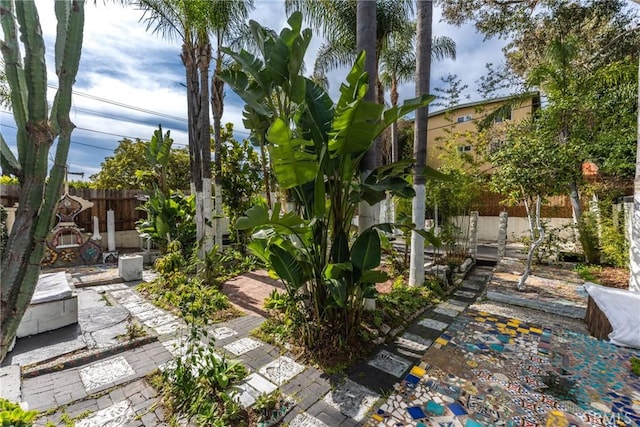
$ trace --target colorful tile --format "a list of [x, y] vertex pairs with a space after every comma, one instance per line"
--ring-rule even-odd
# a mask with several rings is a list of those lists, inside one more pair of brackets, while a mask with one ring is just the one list
[[448, 323], [442, 322], [434, 319], [426, 318], [418, 322], [418, 324], [424, 327], [431, 329], [442, 331], [448, 327], [449, 325]]

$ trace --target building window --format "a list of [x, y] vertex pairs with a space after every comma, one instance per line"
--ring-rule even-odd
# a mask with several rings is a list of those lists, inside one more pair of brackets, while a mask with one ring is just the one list
[[461, 116], [457, 117], [457, 123], [462, 123], [467, 122], [472, 120], [472, 115], [464, 115], [466, 116]]
[[496, 115], [494, 119], [494, 123], [500, 123], [506, 120], [511, 120], [511, 107], [503, 109], [506, 111], [501, 112], [501, 114]]
[[469, 152], [472, 151], [472, 146], [470, 145], [466, 145], [464, 146], [458, 146], [457, 148], [458, 152], [463, 153]]

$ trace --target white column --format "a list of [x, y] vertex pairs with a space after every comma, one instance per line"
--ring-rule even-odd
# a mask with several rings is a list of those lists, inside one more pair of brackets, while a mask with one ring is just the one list
[[499, 219], [498, 242], [498, 251], [497, 255], [499, 260], [505, 256], [506, 252], [507, 231], [508, 217], [508, 212], [504, 211], [500, 213]]
[[469, 221], [470, 221], [469, 228], [469, 250], [471, 257], [475, 260], [477, 256], [477, 244], [478, 222], [478, 215], [479, 215], [478, 211], [471, 211]]
[[[411, 232], [411, 239], [409, 286], [422, 286], [425, 278], [424, 263], [424, 237], [415, 232]], [[414, 189], [416, 194], [412, 201], [412, 218], [415, 225], [416, 229], [424, 229], [425, 221], [425, 185], [414, 185]]]
[[91, 240], [100, 240], [103, 238], [102, 237], [99, 232], [99, 220], [97, 216], [93, 216], [93, 234], [91, 238]]
[[113, 210], [107, 210], [107, 222], [108, 252], [116, 252], [115, 233], [115, 218]]

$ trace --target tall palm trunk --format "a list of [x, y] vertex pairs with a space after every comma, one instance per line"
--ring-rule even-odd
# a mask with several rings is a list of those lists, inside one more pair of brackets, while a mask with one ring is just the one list
[[[640, 110], [638, 113], [638, 130], [636, 152], [636, 166], [634, 186], [634, 195], [630, 235], [631, 239], [630, 246], [630, 269], [629, 290], [636, 292], [640, 292]], [[638, 105], [640, 105], [640, 65], [639, 63], [638, 76]]]
[[199, 142], [202, 162], [201, 164], [202, 188], [200, 196], [202, 200], [202, 223], [203, 232], [201, 250], [201, 259], [204, 259], [204, 254], [210, 251], [213, 247], [214, 243], [213, 226], [212, 222], [213, 204], [212, 198], [211, 143], [209, 112], [209, 73], [208, 69], [211, 61], [211, 44], [207, 41], [201, 44], [200, 52], [198, 63], [200, 86]]
[[[365, 65], [365, 69], [369, 74], [369, 87], [365, 99], [369, 101], [375, 102], [376, 98], [376, 82], [377, 78], [376, 55], [376, 2], [367, 0], [357, 0], [357, 32], [356, 36], [357, 42], [357, 51], [359, 52], [364, 50], [366, 54]], [[375, 224], [375, 208], [364, 201], [360, 201], [359, 206], [358, 224], [360, 233]], [[361, 162], [361, 179], [364, 179], [375, 169], [377, 161], [377, 146], [375, 142], [364, 156]]]
[[214, 168], [215, 172], [214, 181], [215, 181], [214, 188], [215, 197], [214, 210], [214, 219], [215, 243], [221, 247], [222, 243], [222, 173], [221, 146], [222, 146], [221, 135], [221, 125], [224, 108], [224, 83], [219, 77], [222, 67], [222, 38], [218, 34], [217, 41], [217, 49], [216, 66], [212, 80], [211, 102], [213, 118], [214, 138], [215, 145], [214, 147], [215, 163]]
[[[414, 155], [416, 161], [414, 168], [414, 189], [416, 193], [412, 205], [412, 221], [418, 229], [423, 229], [425, 221], [425, 181], [423, 170], [426, 164], [427, 152], [427, 132], [428, 106], [417, 110], [415, 116]], [[416, 91], [417, 96], [429, 93], [431, 58], [433, 4], [432, 0], [417, 0], [417, 7]], [[418, 286], [424, 284], [424, 238], [415, 232], [411, 232], [411, 250], [409, 286]]]
[[195, 195], [196, 215], [196, 241], [201, 242], [204, 236], [202, 199], [198, 196], [202, 194], [202, 177], [201, 172], [202, 162], [198, 124], [200, 115], [199, 86], [197, 63], [197, 52], [196, 48], [185, 43], [182, 48], [181, 58], [185, 68], [187, 87], [187, 104], [189, 135], [190, 175], [191, 185], [191, 194]]
[[[399, 138], [397, 121], [394, 121], [391, 126], [391, 159], [392, 163], [399, 161]], [[394, 107], [398, 105], [399, 96], [397, 86], [398, 88], [398, 82], [396, 76], [393, 76], [392, 79], [390, 91], [390, 96], [391, 106]]]

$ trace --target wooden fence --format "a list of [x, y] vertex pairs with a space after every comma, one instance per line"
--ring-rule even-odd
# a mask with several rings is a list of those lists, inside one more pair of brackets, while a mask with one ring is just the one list
[[[70, 188], [68, 193], [73, 196], [79, 196], [93, 203], [93, 207], [82, 212], [76, 217], [76, 223], [87, 232], [93, 231], [93, 224], [92, 217], [96, 215], [99, 219], [99, 224], [100, 232], [106, 233], [107, 229], [106, 220], [106, 212], [110, 209], [114, 211], [115, 223], [115, 231], [123, 231], [135, 229], [135, 224], [137, 220], [146, 217], [145, 213], [135, 208], [142, 206], [143, 202], [139, 199], [146, 193], [138, 190], [99, 190], [83, 188], [78, 189]], [[0, 187], [0, 204], [7, 207], [12, 207], [19, 201], [19, 186], [6, 186], [4, 185]]]
[[[526, 209], [524, 204], [513, 206], [508, 206], [501, 203], [506, 198], [498, 193], [488, 192], [482, 192], [477, 199], [474, 208], [479, 211], [479, 216], [499, 216], [501, 211], [507, 211], [510, 217], [526, 217]], [[572, 218], [573, 215], [571, 203], [569, 197], [565, 195], [549, 197], [546, 202], [542, 205], [541, 214], [543, 218]], [[586, 208], [584, 197], [582, 200], [583, 208]]]

